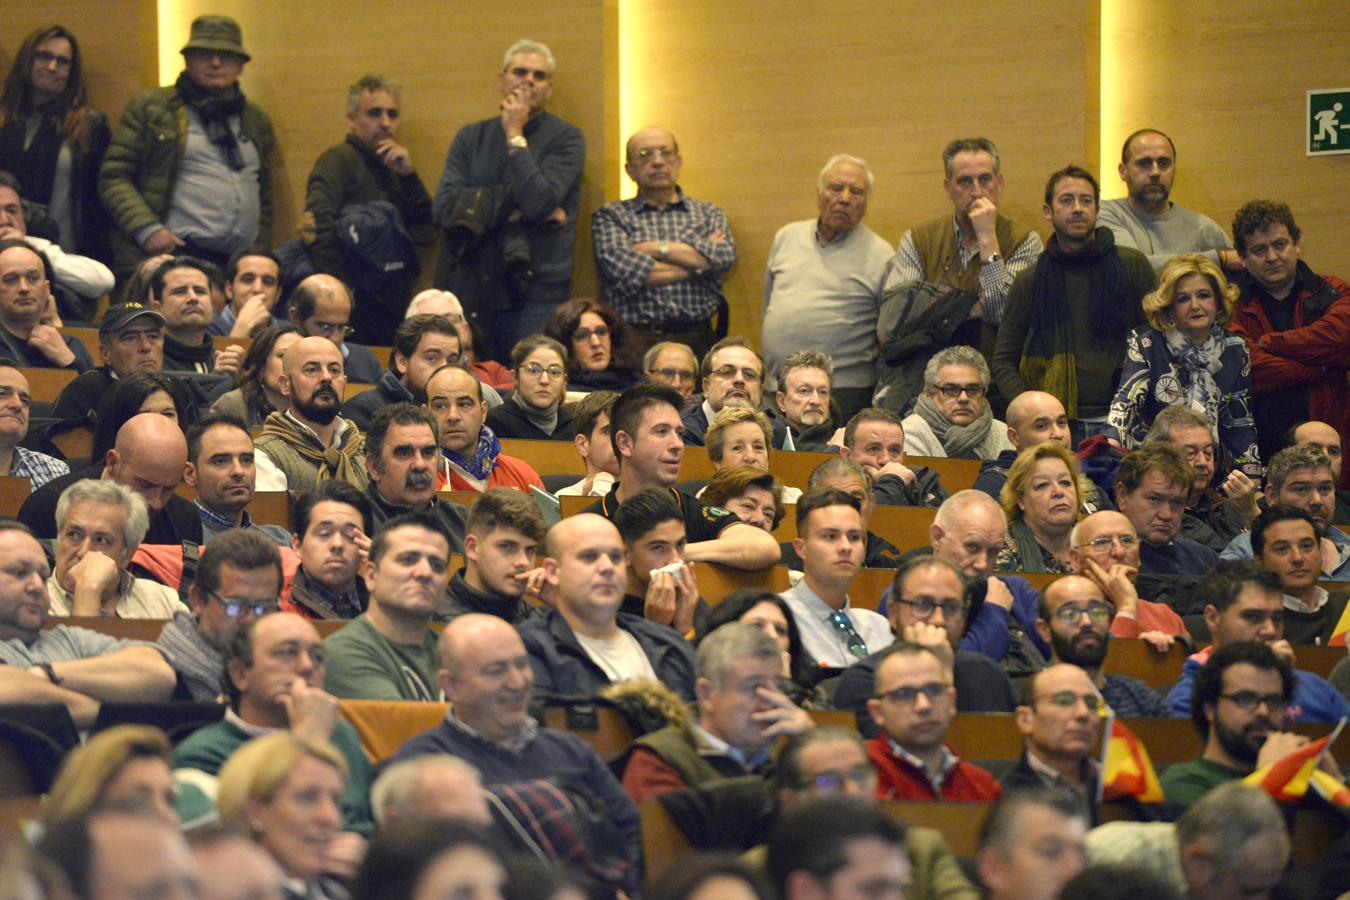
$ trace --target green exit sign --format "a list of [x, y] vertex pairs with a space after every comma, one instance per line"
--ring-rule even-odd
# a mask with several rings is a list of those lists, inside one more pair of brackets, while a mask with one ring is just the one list
[[1350, 153], [1350, 88], [1311, 90], [1307, 92], [1307, 155], [1314, 156]]

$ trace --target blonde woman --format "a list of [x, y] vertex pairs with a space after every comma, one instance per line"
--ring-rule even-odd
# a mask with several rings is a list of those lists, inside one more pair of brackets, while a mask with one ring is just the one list
[[1235, 466], [1258, 478], [1261, 470], [1256, 430], [1251, 408], [1251, 365], [1246, 339], [1225, 330], [1239, 293], [1215, 263], [1200, 254], [1182, 254], [1171, 259], [1162, 269], [1158, 287], [1141, 301], [1149, 329], [1137, 329], [1129, 335], [1119, 388], [1109, 410], [1110, 435], [1130, 450], [1142, 445], [1156, 414], [1171, 405], [1184, 404], [1207, 419], [1217, 441]]
[[1090, 494], [1091, 485], [1079, 469], [1076, 457], [1067, 447], [1052, 441], [1029, 448], [1020, 453], [1010, 469], [1008, 479], [1001, 492], [1000, 502], [1008, 521], [1007, 538], [995, 566], [999, 571], [1072, 573], [1069, 558], [1071, 530], [1081, 515], [1084, 501]]
[[[716, 471], [739, 466], [747, 466], [768, 471], [774, 446], [772, 421], [763, 412], [747, 408], [726, 406], [715, 415], [705, 436], [708, 455]], [[781, 503], [796, 503], [802, 492], [799, 488], [783, 485]]]
[[67, 755], [55, 781], [42, 806], [41, 821], [45, 828], [106, 808], [131, 809], [158, 815], [177, 827], [180, 820], [176, 808], [177, 791], [170, 767], [171, 744], [162, 732], [150, 726], [122, 725], [103, 730]]

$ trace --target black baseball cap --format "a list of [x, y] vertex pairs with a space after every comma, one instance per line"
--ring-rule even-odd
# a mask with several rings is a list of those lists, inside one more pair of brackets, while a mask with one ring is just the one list
[[134, 320], [143, 316], [152, 318], [158, 325], [163, 326], [166, 320], [162, 314], [138, 302], [128, 302], [109, 306], [100, 320], [99, 329], [100, 336], [105, 335], [119, 331]]

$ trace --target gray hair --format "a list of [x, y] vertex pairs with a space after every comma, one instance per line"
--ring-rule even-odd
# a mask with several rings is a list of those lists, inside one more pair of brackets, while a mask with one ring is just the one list
[[437, 296], [445, 296], [453, 305], [457, 311], [457, 315], [462, 322], [464, 316], [462, 304], [453, 292], [433, 288], [429, 288], [416, 294], [409, 303], [405, 315], [405, 319], [420, 314], [420, 307], [423, 302]]
[[514, 56], [523, 53], [540, 55], [544, 57], [548, 74], [552, 77], [556, 69], [556, 61], [551, 49], [543, 43], [527, 38], [522, 38], [513, 43], [504, 54], [502, 65], [502, 71], [506, 71], [509, 67]]
[[808, 490], [812, 489], [829, 480], [848, 478], [857, 478], [864, 484], [867, 495], [871, 496], [874, 486], [873, 479], [855, 460], [837, 457], [825, 461], [816, 467], [810, 474], [808, 478]]
[[697, 376], [699, 368], [699, 360], [690, 346], [684, 343], [669, 341], [663, 341], [654, 344], [645, 352], [643, 359], [643, 372], [649, 372], [660, 353], [668, 349], [676, 349], [687, 354], [692, 363], [692, 368]]
[[775, 374], [777, 384], [781, 390], [786, 377], [790, 372], [800, 368], [813, 368], [823, 370], [833, 383], [833, 364], [831, 356], [816, 350], [801, 350], [788, 355], [780, 364]]
[[696, 659], [696, 677], [706, 679], [716, 687], [722, 686], [731, 673], [734, 663], [740, 659], [771, 660], [781, 660], [782, 652], [777, 642], [762, 630], [752, 625], [736, 622], [720, 626], [699, 643]]
[[1319, 448], [1311, 445], [1296, 445], [1277, 452], [1269, 462], [1266, 475], [1268, 486], [1276, 492], [1280, 491], [1289, 475], [1296, 470], [1325, 468], [1331, 471], [1331, 462], [1326, 453]]
[[392, 95], [397, 105], [401, 105], [402, 99], [401, 86], [390, 81], [382, 74], [367, 74], [362, 77], [349, 88], [347, 99], [347, 112], [349, 116], [355, 116], [359, 109], [362, 93], [382, 91]]
[[1178, 402], [1163, 409], [1156, 416], [1145, 438], [1145, 442], [1157, 442], [1170, 443], [1172, 430], [1178, 428], [1202, 428], [1212, 433], [1214, 426], [1207, 418], [1183, 402]]
[[409, 804], [424, 769], [434, 765], [469, 775], [481, 784], [481, 776], [477, 768], [460, 758], [447, 754], [428, 754], [394, 763], [387, 767], [374, 782], [370, 790], [370, 803], [373, 817], [377, 826], [384, 827], [390, 807], [403, 807]]
[[982, 353], [974, 348], [967, 346], [959, 345], [942, 349], [929, 359], [924, 371], [924, 380], [926, 389], [934, 389], [937, 385], [938, 373], [941, 368], [955, 365], [972, 367], [977, 370], [982, 388], [988, 388], [991, 378], [989, 366]]
[[939, 506], [934, 518], [934, 523], [945, 530], [949, 530], [974, 507], [981, 506], [997, 510], [999, 516], [1006, 519], [1003, 509], [994, 498], [982, 491], [973, 489], [965, 489], [953, 494]]
[[124, 547], [132, 554], [143, 540], [149, 528], [149, 514], [145, 498], [116, 481], [95, 479], [83, 479], [72, 484], [64, 490], [58, 499], [55, 516], [58, 532], [62, 530], [71, 507], [80, 502], [90, 502], [123, 507], [126, 518], [123, 534]]
[[1214, 858], [1216, 867], [1222, 868], [1232, 864], [1247, 844], [1256, 839], [1276, 842], [1282, 849], [1282, 857], [1287, 860], [1290, 852], [1289, 839], [1282, 814], [1271, 797], [1259, 789], [1234, 781], [1212, 789], [1186, 811], [1176, 823], [1177, 845], [1184, 855], [1186, 847], [1203, 843]]
[[818, 190], [824, 190], [828, 174], [833, 168], [842, 163], [850, 163], [856, 165], [864, 170], [869, 196], [874, 186], [874, 176], [867, 162], [859, 157], [844, 153], [837, 153], [828, 159], [818, 176]]
[[957, 139], [950, 142], [943, 151], [942, 158], [944, 167], [945, 177], [950, 180], [952, 173], [952, 161], [956, 155], [962, 152], [986, 152], [992, 157], [994, 172], [998, 173], [1000, 169], [1000, 157], [999, 152], [995, 144], [987, 138], [977, 137]]

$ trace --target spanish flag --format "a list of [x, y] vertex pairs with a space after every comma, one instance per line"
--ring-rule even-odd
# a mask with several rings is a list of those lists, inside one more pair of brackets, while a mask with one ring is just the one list
[[1319, 740], [1310, 742], [1284, 757], [1254, 772], [1243, 779], [1244, 784], [1260, 788], [1268, 793], [1277, 801], [1287, 803], [1300, 801], [1307, 792], [1315, 769], [1322, 753], [1332, 736], [1330, 735]]
[[1120, 720], [1112, 719], [1102, 774], [1102, 799], [1108, 801], [1133, 796], [1143, 803], [1161, 803], [1164, 797], [1156, 772], [1142, 742]]
[[1350, 811], [1350, 787], [1336, 779], [1325, 771], [1318, 769], [1312, 773], [1311, 782], [1312, 789], [1330, 804], [1340, 807], [1344, 811]]
[[1343, 647], [1347, 646], [1347, 632], [1350, 631], [1350, 606], [1347, 606], [1336, 625], [1328, 642], [1328, 646], [1339, 646]]

